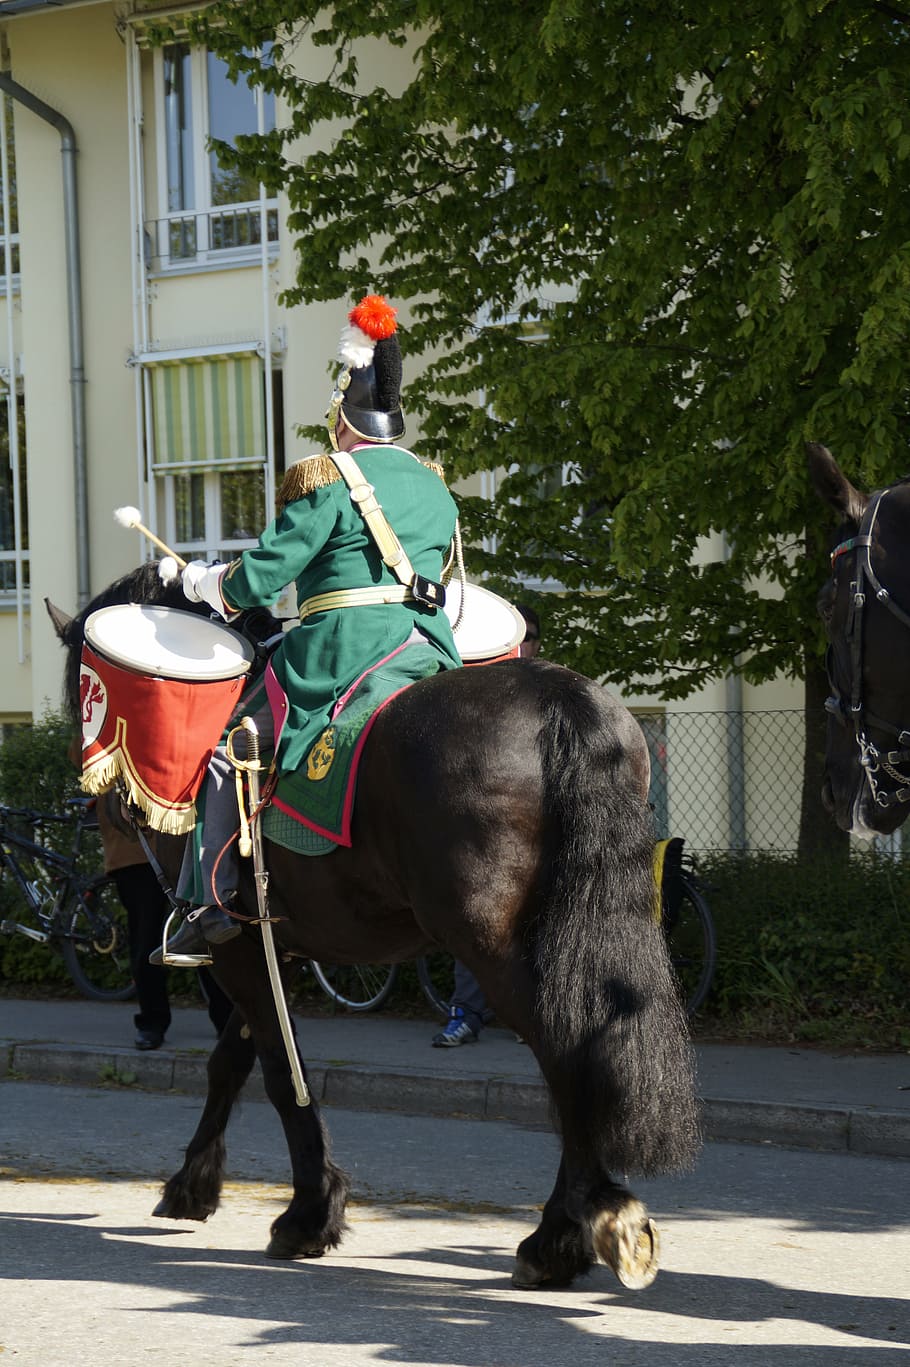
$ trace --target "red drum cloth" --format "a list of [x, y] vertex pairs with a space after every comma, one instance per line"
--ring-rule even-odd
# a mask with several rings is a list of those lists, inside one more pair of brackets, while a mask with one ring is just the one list
[[186, 681], [163, 678], [122, 668], [83, 645], [80, 684], [82, 727], [82, 788], [95, 795], [109, 790], [120, 778], [131, 802], [142, 810], [151, 828], [169, 834], [182, 834], [194, 829], [196, 818], [194, 800], [202, 784], [210, 758], [247, 682], [245, 677], [213, 681]]

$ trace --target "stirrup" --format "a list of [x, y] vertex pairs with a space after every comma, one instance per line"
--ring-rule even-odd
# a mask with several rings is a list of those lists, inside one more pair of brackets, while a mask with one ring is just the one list
[[197, 954], [181, 953], [169, 953], [167, 946], [171, 925], [178, 912], [174, 909], [169, 915], [163, 929], [162, 938], [162, 966], [169, 966], [193, 968], [211, 965], [213, 961], [210, 953]]

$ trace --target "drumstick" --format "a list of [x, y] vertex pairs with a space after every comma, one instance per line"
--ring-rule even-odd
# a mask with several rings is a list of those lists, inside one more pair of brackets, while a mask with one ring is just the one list
[[114, 510], [115, 520], [124, 527], [138, 530], [155, 545], [174, 560], [179, 568], [186, 568], [187, 562], [178, 555], [141, 522], [139, 510], [131, 506], [125, 506]]

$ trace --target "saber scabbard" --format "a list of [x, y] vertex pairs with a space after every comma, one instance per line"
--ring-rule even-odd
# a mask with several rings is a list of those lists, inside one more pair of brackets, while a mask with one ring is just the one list
[[[254, 721], [249, 717], [243, 717], [239, 725], [231, 730], [226, 741], [227, 754], [236, 771], [239, 780], [242, 772], [246, 772], [249, 786], [250, 806], [249, 817], [245, 814], [239, 782], [238, 791], [241, 825], [241, 853], [252, 853], [259, 917], [268, 972], [278, 1020], [288, 1059], [297, 1105], [308, 1106], [311, 1100], [297, 1049], [281, 977], [271, 921], [268, 912], [268, 871], [265, 866], [261, 832], [259, 735]], [[246, 738], [246, 759], [239, 758], [235, 752], [234, 737], [241, 731]]]

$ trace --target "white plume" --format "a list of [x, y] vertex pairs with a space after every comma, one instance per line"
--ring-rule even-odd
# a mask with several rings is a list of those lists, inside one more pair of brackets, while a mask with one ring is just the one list
[[158, 575], [161, 581], [166, 584], [175, 581], [178, 577], [179, 572], [176, 559], [172, 556], [164, 556], [160, 561], [158, 567]]
[[114, 518], [121, 525], [128, 528], [132, 528], [138, 526], [141, 521], [141, 515], [138, 508], [131, 506], [125, 506], [114, 510]]
[[375, 341], [370, 337], [358, 326], [348, 323], [342, 330], [339, 348], [339, 356], [343, 363], [354, 369], [359, 369], [370, 364], [372, 360], [375, 346]]

